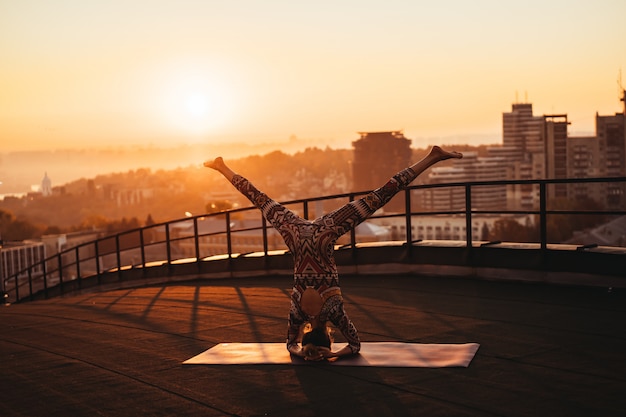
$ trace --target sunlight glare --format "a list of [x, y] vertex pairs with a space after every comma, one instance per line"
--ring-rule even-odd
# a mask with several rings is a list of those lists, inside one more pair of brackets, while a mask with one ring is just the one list
[[237, 91], [232, 88], [232, 84], [227, 76], [218, 72], [202, 71], [198, 68], [192, 69], [186, 69], [176, 68], [175, 70], [165, 71], [161, 74], [159, 105], [162, 119], [175, 131], [185, 135], [187, 139], [196, 140], [226, 127], [233, 121], [237, 98]]
[[196, 117], [200, 117], [207, 116], [210, 110], [210, 105], [207, 96], [200, 92], [196, 92], [190, 94], [187, 98], [185, 103], [188, 111], [192, 116]]

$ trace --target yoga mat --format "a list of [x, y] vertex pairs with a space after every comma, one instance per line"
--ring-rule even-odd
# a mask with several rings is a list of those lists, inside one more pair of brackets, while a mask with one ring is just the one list
[[[333, 362], [327, 362], [333, 366], [409, 367], [426, 367], [430, 368], [451, 367], [468, 367], [479, 347], [478, 343], [452, 344], [429, 344], [394, 342], [362, 342], [360, 354], [339, 359]], [[243, 365], [266, 364], [288, 364], [299, 365], [315, 363], [290, 355], [286, 348], [285, 343], [221, 343], [182, 363], [189, 365]]]

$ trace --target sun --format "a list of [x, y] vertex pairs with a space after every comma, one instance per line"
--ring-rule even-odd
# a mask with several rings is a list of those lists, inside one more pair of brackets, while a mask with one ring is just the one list
[[208, 97], [205, 93], [199, 92], [188, 93], [184, 103], [186, 109], [190, 116], [197, 118], [209, 116], [210, 110], [211, 105]]
[[223, 93], [200, 84], [197, 86], [188, 86], [176, 89], [168, 95], [166, 102], [165, 115], [169, 121], [169, 125], [177, 131], [184, 134], [195, 136], [208, 134], [227, 119], [228, 107], [227, 100], [223, 97]]
[[238, 99], [237, 90], [227, 77], [209, 72], [203, 73], [187, 71], [175, 72], [164, 72], [158, 86], [159, 95], [154, 104], [159, 107], [159, 121], [164, 122], [166, 127], [172, 132], [182, 135], [189, 140], [195, 140], [220, 131], [232, 123], [238, 108]]

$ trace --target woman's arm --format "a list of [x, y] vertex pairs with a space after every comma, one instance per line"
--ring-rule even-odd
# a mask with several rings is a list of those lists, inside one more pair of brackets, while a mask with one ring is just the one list
[[300, 347], [300, 345], [296, 343], [297, 344], [289, 345], [288, 346], [288, 351], [292, 354], [300, 357], [305, 358], [304, 350]]
[[289, 249], [293, 251], [293, 246], [291, 240], [291, 236], [283, 230], [283, 225], [294, 221], [297, 217], [295, 214], [285, 207], [278, 203], [256, 188], [252, 183], [242, 176], [236, 173], [225, 164], [221, 156], [214, 160], [205, 162], [204, 166], [215, 170], [219, 172], [244, 196], [261, 211], [270, 224], [279, 231]]

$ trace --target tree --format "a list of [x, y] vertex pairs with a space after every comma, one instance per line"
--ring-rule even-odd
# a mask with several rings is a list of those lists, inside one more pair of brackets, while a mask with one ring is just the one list
[[140, 224], [137, 218], [135, 217], [128, 219], [124, 216], [121, 220], [117, 221], [112, 221], [107, 225], [106, 230], [108, 234], [113, 234], [130, 230], [139, 228]]
[[[561, 243], [570, 239], [573, 235], [575, 231], [579, 231], [591, 228], [606, 221], [606, 215], [586, 214], [552, 214], [547, 216], [546, 224], [547, 232], [547, 240], [551, 243]], [[573, 200], [564, 198], [553, 199], [548, 202], [548, 210], [561, 211], [601, 211], [602, 207], [600, 203], [588, 197], [584, 197]]]
[[489, 230], [488, 226], [486, 222], [484, 222], [481, 231], [481, 240], [486, 241], [484, 240], [489, 240]]
[[0, 238], [5, 241], [18, 241], [40, 237], [44, 228], [26, 220], [17, 219], [11, 212], [0, 209]]
[[145, 222], [145, 226], [150, 226], [155, 224], [156, 223], [153, 219], [151, 214], [148, 214], [148, 215]]
[[62, 229], [60, 227], [56, 226], [49, 226], [43, 231], [43, 235], [57, 235], [63, 233]]
[[538, 238], [535, 227], [522, 225], [515, 220], [510, 218], [503, 218], [494, 222], [493, 228], [489, 233], [489, 240], [494, 241], [528, 242], [536, 242]]

